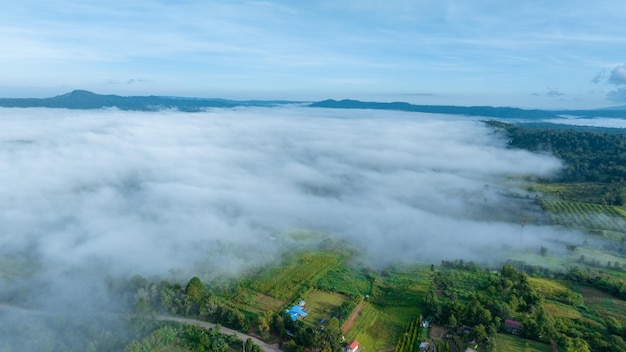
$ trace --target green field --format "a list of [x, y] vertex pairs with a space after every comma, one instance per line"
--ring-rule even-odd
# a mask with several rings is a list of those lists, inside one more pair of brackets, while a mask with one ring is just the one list
[[369, 351], [377, 351], [394, 348], [398, 341], [404, 328], [420, 315], [423, 304], [424, 297], [430, 285], [432, 274], [427, 266], [415, 266], [413, 267], [393, 268], [381, 274], [374, 282], [371, 299], [366, 303], [352, 328], [346, 335], [346, 340], [356, 339]]
[[351, 340], [355, 339], [359, 341], [364, 351], [378, 351], [394, 347], [397, 341], [402, 328], [396, 331], [393, 326], [388, 323], [389, 318], [383, 312], [380, 308], [368, 303], [366, 303], [352, 328], [346, 335], [346, 340]]
[[320, 321], [323, 319], [329, 319], [331, 312], [341, 306], [341, 304], [349, 299], [349, 298], [342, 294], [337, 293], [333, 293], [316, 290], [308, 293], [306, 300], [307, 309], [309, 314], [304, 320], [305, 324], [312, 326], [318, 326]]
[[496, 339], [497, 347], [498, 351], [515, 352], [551, 352], [553, 351], [550, 345], [545, 344], [534, 341], [528, 340], [512, 335], [498, 333]]
[[289, 257], [282, 265], [270, 268], [252, 279], [250, 286], [252, 290], [262, 293], [279, 300], [284, 300], [288, 301], [297, 299], [296, 295], [304, 293], [308, 289], [312, 287], [331, 270], [341, 264], [344, 258], [343, 254], [332, 252], [305, 252], [298, 255]]

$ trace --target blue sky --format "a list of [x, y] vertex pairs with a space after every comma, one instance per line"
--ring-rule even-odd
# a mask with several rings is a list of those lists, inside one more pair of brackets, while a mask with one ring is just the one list
[[45, 1], [23, 0], [4, 4], [0, 17], [0, 42], [4, 48], [1, 56], [0, 96], [50, 96], [76, 89], [87, 89], [100, 93], [130, 95], [169, 95], [247, 99], [291, 99], [308, 100], [353, 98], [367, 100], [394, 101], [399, 100], [422, 104], [495, 105], [550, 108], [591, 108], [626, 104], [626, 2], [621, 0], [488, 1], [352, 0], [306, 1], [217, 1], [213, 0], [149, 1]]

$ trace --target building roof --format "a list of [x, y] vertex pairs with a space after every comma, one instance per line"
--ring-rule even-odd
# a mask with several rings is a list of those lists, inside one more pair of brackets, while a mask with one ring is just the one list
[[288, 310], [288, 312], [294, 321], [298, 319], [298, 317], [306, 317], [308, 314], [304, 309], [303, 307], [298, 305], [294, 305], [291, 309]]
[[359, 345], [358, 341], [357, 340], [353, 340], [348, 346], [348, 348], [353, 350], [357, 348]]
[[518, 329], [520, 328], [522, 323], [518, 321], [506, 319], [505, 322], [505, 327], [508, 328], [514, 329]]

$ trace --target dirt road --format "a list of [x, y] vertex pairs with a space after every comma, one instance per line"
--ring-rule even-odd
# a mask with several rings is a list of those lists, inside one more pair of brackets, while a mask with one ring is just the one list
[[362, 309], [366, 302], [364, 301], [357, 306], [351, 315], [342, 327], [342, 331], [344, 335], [348, 332], [353, 325], [355, 321], [358, 317], [360, 314]]
[[[223, 333], [230, 335], [234, 334], [243, 341], [247, 340], [249, 337], [253, 342], [253, 343], [261, 347], [266, 352], [281, 352], [277, 345], [270, 345], [254, 337], [222, 326], [219, 330]], [[156, 316], [156, 319], [162, 321], [171, 321], [178, 322], [201, 327], [207, 329], [215, 327], [215, 324], [197, 320], [171, 316]], [[3, 311], [16, 313], [34, 315], [50, 315], [57, 314], [54, 312], [50, 312], [24, 308], [0, 303], [0, 311]], [[100, 313], [98, 314], [115, 315], [123, 315], [116, 313]]]
[[[253, 343], [261, 347], [264, 351], [269, 352], [281, 352], [277, 345], [270, 345], [252, 336], [224, 327], [220, 327], [220, 332], [230, 335], [234, 334], [240, 339], [244, 341], [248, 339], [248, 338], [252, 339]], [[156, 319], [162, 321], [173, 321], [187, 324], [197, 326], [208, 329], [210, 328], [214, 328], [215, 324], [197, 320], [178, 317], [170, 316], [157, 316]]]

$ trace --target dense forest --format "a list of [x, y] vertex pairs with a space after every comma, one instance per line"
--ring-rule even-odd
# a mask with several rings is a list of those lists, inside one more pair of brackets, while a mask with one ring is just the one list
[[593, 183], [593, 192], [596, 197], [601, 197], [594, 203], [616, 205], [624, 205], [624, 196], [622, 190], [625, 184], [626, 176], [626, 135], [619, 133], [593, 132], [576, 128], [567, 129], [557, 128], [528, 128], [523, 125], [516, 125], [493, 121], [487, 121], [489, 125], [501, 128], [507, 133], [509, 147], [551, 154], [563, 160], [565, 164], [565, 170], [555, 179], [545, 181], [555, 183], [588, 183], [587, 188]]

